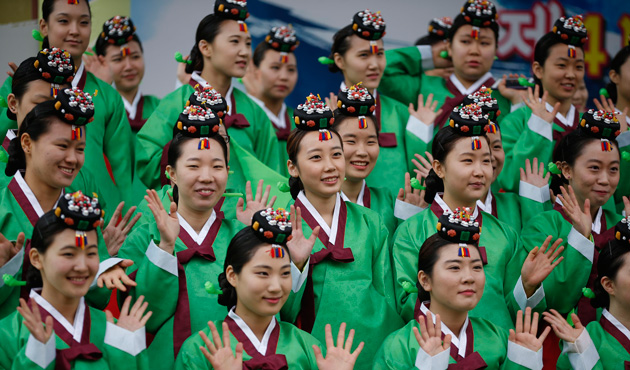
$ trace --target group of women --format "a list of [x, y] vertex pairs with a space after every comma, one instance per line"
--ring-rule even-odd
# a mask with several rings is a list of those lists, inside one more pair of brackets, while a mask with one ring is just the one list
[[[190, 55], [178, 57], [183, 85], [160, 100], [140, 92], [144, 66], [142, 45], [130, 18], [118, 16], [106, 21], [93, 49], [88, 50], [92, 14], [88, 1], [43, 0], [40, 24], [42, 51], [20, 63], [0, 90], [5, 103], [0, 122], [4, 134], [0, 202], [0, 369], [85, 368], [272, 369], [618, 368], [630, 364], [630, 184], [620, 180], [629, 164], [630, 45], [612, 58], [608, 96], [595, 100], [596, 108], [581, 114], [571, 102], [584, 78], [584, 43], [588, 34], [580, 16], [561, 17], [536, 44], [533, 66], [534, 88], [514, 74], [495, 80], [491, 73], [499, 36], [496, 7], [489, 1], [467, 0], [455, 18], [434, 19], [418, 46], [386, 50], [383, 38], [387, 26], [380, 13], [362, 9], [334, 35], [330, 55], [319, 60], [342, 79], [338, 93], [312, 94], [294, 109], [283, 102], [298, 82], [297, 35], [291, 27], [275, 26], [252, 53], [246, 0], [216, 0], [213, 13], [200, 20]], [[231, 82], [242, 77], [242, 89]]]

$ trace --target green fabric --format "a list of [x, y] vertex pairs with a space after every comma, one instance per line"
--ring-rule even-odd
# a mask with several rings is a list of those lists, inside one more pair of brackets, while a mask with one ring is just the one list
[[[352, 203], [347, 203], [347, 217], [343, 247], [352, 249], [354, 261], [349, 263], [340, 263], [327, 259], [312, 267], [312, 274], [315, 308], [315, 319], [312, 333], [320, 342], [325, 342], [324, 328], [327, 323], [336, 329], [343, 322], [356, 331], [356, 338], [365, 341], [365, 347], [355, 366], [357, 370], [371, 367], [373, 356], [383, 340], [389, 333], [401, 327], [403, 323], [396, 312], [393, 291], [393, 279], [387, 237], [387, 230], [376, 212]], [[291, 294], [281, 313], [283, 321], [294, 322], [300, 310], [305, 283], [300, 294]], [[307, 238], [312, 234], [312, 230], [305, 221], [301, 221], [304, 234]], [[318, 238], [313, 248], [313, 254], [325, 248]]]
[[416, 106], [421, 87], [421, 77], [423, 73], [422, 64], [422, 55], [416, 46], [407, 47], [387, 50], [385, 54], [387, 60], [387, 64], [379, 86], [379, 91], [407, 106], [411, 103]]
[[[147, 188], [139, 177], [140, 176], [134, 176], [132, 188], [132, 203], [129, 205], [134, 205], [142, 201], [146, 193]], [[142, 119], [147, 120], [151, 115], [158, 105], [161, 100], [155, 96], [151, 95], [143, 95], [143, 102]], [[134, 148], [138, 147], [137, 146], [137, 131], [132, 131], [134, 139]]]
[[[614, 194], [614, 199], [616, 206], [617, 212], [620, 213], [624, 210], [623, 196], [630, 197], [630, 181], [624, 181], [624, 179], [627, 179], [630, 173], [630, 162], [623, 159], [621, 159], [620, 164], [620, 180], [618, 184], [617, 188]], [[630, 154], [630, 145], [619, 148], [621, 153], [625, 152]], [[630, 135], [627, 131], [624, 135]]]
[[511, 226], [515, 230], [520, 233], [523, 227], [524, 222], [531, 219], [538, 214], [552, 208], [550, 201], [543, 203], [538, 202], [522, 196], [513, 193], [503, 192], [493, 192], [493, 195], [496, 199], [496, 206], [497, 218]]
[[[153, 264], [146, 256], [147, 249], [152, 239], [158, 246], [160, 237], [156, 224], [152, 221], [135, 228], [125, 241], [119, 253], [119, 257], [134, 260], [134, 265], [128, 269], [128, 274], [137, 271], [136, 277], [137, 287], [130, 289], [130, 295], [135, 299], [143, 294], [149, 305], [148, 310], [152, 311], [153, 315], [147, 323], [147, 331], [156, 335], [148, 349], [150, 361], [152, 368], [172, 368], [175, 360], [173, 349], [173, 325], [179, 289], [178, 277]], [[207, 327], [207, 322], [223, 319], [227, 313], [227, 308], [218, 304], [217, 296], [208, 294], [204, 287], [205, 282], [209, 281], [216, 285], [219, 274], [223, 271], [224, 260], [228, 245], [235, 234], [245, 226], [238, 221], [224, 219], [213, 244], [216, 261], [212, 262], [198, 257], [193, 258], [184, 266], [190, 310], [189, 314], [192, 334]], [[175, 253], [189, 248], [178, 238], [175, 245]]]
[[[586, 329], [599, 355], [599, 359], [593, 368], [594, 370], [613, 369], [619, 369], [623, 368], [625, 362], [630, 362], [630, 353], [628, 348], [624, 348], [620, 342], [606, 331], [602, 327], [598, 320], [587, 324]], [[557, 369], [572, 369], [567, 353], [562, 353], [559, 358], [557, 364]]]
[[[486, 275], [486, 281], [483, 295], [478, 305], [470, 313], [470, 317], [479, 317], [491, 320], [498, 325], [508, 329], [513, 328], [513, 318], [517, 305], [513, 302], [506, 305], [506, 301], [513, 300], [513, 291], [520, 274], [522, 264], [528, 254], [522, 248], [520, 239], [516, 231], [509, 225], [497, 219], [490, 214], [482, 212], [482, 231], [478, 245], [485, 247], [488, 263], [484, 268]], [[401, 285], [406, 281], [416, 287], [418, 268], [418, 255], [421, 247], [426, 239], [436, 233], [438, 218], [429, 208], [413, 216], [400, 225], [396, 233], [392, 251], [396, 282], [394, 287], [397, 299], [398, 311], [406, 322], [413, 320], [414, 308], [419, 294], [406, 292]]]
[[[582, 295], [582, 288], [586, 286], [593, 264], [568, 242], [568, 238], [573, 226], [562, 217], [561, 213], [555, 210], [550, 210], [536, 216], [526, 223], [522, 231], [521, 236], [526, 253], [536, 246], [541, 246], [545, 239], [551, 234], [553, 242], [560, 237], [564, 240], [561, 245], [566, 248], [561, 255], [564, 257], [563, 261], [553, 270], [543, 283], [548, 308], [557, 310], [562, 314], [567, 314], [575, 306]], [[620, 220], [621, 216], [604, 209], [607, 227], [611, 228]]]
[[[508, 331], [485, 319], [471, 317], [468, 325], [472, 325], [474, 335], [473, 350], [478, 353], [486, 363], [488, 369], [527, 369], [507, 359]], [[376, 355], [373, 370], [392, 370], [415, 369], [416, 356], [420, 348], [413, 331], [414, 326], [420, 332], [420, 325], [414, 320], [390, 335], [383, 343]], [[449, 363], [453, 365], [457, 361], [450, 356]]]
[[[289, 177], [287, 162], [289, 158], [287, 150], [287, 144], [286, 140], [278, 140], [277, 149], [278, 147], [278, 154], [279, 162], [278, 173], [287, 178]], [[287, 107], [287, 113], [289, 120], [287, 124], [291, 126], [291, 130], [295, 129], [295, 124], [293, 119], [294, 109], [288, 106]]]
[[[97, 309], [88, 307], [91, 321], [90, 329], [90, 343], [94, 344], [102, 353], [102, 358], [94, 361], [85, 360], [81, 358], [71, 361], [71, 368], [76, 370], [89, 369], [105, 370], [119, 368], [124, 364], [125, 369], [148, 369], [147, 350], [143, 351], [136, 356], [131, 355], [114, 347], [104, 343], [107, 322], [105, 313]], [[4, 339], [0, 343], [0, 369], [42, 369], [38, 365], [30, 361], [25, 353], [26, 346], [30, 333], [28, 329], [23, 323], [24, 319], [17, 311], [0, 321], [0, 337]], [[66, 349], [70, 347], [53, 332], [57, 350]], [[46, 368], [51, 370], [55, 369], [55, 360]]]
[[[137, 174], [147, 187], [157, 189], [160, 185], [160, 163], [163, 147], [173, 138], [173, 128], [188, 99], [195, 90], [189, 85], [184, 85], [166, 96], [160, 103], [151, 116], [137, 135], [137, 145], [136, 149], [137, 159], [135, 166]], [[236, 105], [237, 113], [244, 115], [250, 123], [249, 127], [242, 129], [232, 127], [228, 133], [231, 137], [231, 143], [237, 143], [247, 151], [254, 154], [260, 161], [272, 169], [277, 171], [279, 167], [278, 150], [273, 149], [277, 147], [277, 139], [273, 127], [264, 111], [244, 93], [234, 87], [232, 91]]]
[[[280, 327], [279, 337], [275, 354], [285, 355], [289, 369], [304, 370], [313, 369], [317, 369], [317, 364], [312, 346], [316, 345], [321, 348], [320, 342], [308, 333], [303, 331], [288, 323], [282, 322], [276, 322]], [[198, 347], [206, 347], [198, 333], [194, 333], [183, 345], [175, 365], [175, 369], [179, 370], [190, 369], [214, 369], [204, 356]], [[223, 330], [222, 326], [223, 320], [214, 322], [220, 336], [223, 339]], [[234, 336], [230, 332], [230, 342], [233, 352], [238, 342]], [[251, 360], [252, 356], [243, 350], [243, 361]], [[202, 331], [212, 340], [212, 336], [207, 325]]]

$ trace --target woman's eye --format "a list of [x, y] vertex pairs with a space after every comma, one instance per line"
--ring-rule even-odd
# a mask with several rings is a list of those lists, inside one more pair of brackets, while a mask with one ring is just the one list
[[267, 272], [257, 272], [259, 273], [255, 273], [260, 276], [266, 276], [264, 277], [268, 276], [268, 273]]
[[491, 160], [489, 159], [484, 159], [483, 163], [491, 163]]
[[338, 157], [343, 155], [343, 153], [341, 152], [335, 152], [334, 154], [333, 152], [333, 157]]
[[609, 170], [612, 172], [618, 172], [619, 170], [619, 168], [617, 167], [613, 167]]
[[82, 25], [86, 26], [90, 24], [90, 22], [86, 21], [82, 21], [81, 24]]
[[472, 159], [463, 159], [462, 162], [467, 163], [472, 163]]
[[195, 169], [199, 167], [196, 165], [189, 165], [186, 167], [193, 169]]
[[448, 267], [449, 270], [456, 271], [460, 270], [459, 266], [452, 266]]
[[321, 158], [321, 156], [317, 155], [313, 155], [315, 156], [312, 156], [308, 159], [312, 160], [316, 160]]
[[282, 275], [286, 277], [291, 275], [291, 272], [289, 271], [287, 271], [282, 274]]
[[59, 144], [57, 145], [59, 148], [66, 149], [67, 149], [68, 146], [65, 144]]
[[366, 53], [360, 53], [358, 56], [361, 58], [365, 58], [369, 55]]
[[347, 140], [343, 142], [346, 143], [350, 145], [356, 144], [355, 143], [355, 141], [351, 140]]
[[279, 70], [281, 69], [277, 66], [272, 66], [271, 69], [274, 70]]
[[84, 147], [83, 147], [76, 148], [77, 151], [81, 153], [82, 153], [86, 150], [85, 149]]
[[593, 166], [589, 167], [589, 168], [594, 171], [598, 171], [599, 169], [599, 167], [597, 166]]

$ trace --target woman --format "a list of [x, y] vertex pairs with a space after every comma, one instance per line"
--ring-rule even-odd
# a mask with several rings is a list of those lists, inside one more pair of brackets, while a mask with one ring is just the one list
[[277, 140], [272, 126], [263, 110], [240, 90], [233, 88], [231, 81], [233, 77], [239, 78], [244, 76], [251, 54], [251, 37], [244, 22], [248, 14], [245, 1], [237, 1], [218, 0], [215, 4], [215, 12], [205, 17], [198, 25], [193, 49], [186, 70], [193, 73], [189, 84], [181, 87], [168, 95], [163, 99], [138, 135], [138, 156], [136, 164], [136, 171], [146, 186], [150, 188], [159, 188], [159, 164], [163, 148], [172, 137], [172, 124], [181, 112], [197, 84], [202, 87], [211, 86], [226, 100], [229, 110], [224, 123], [232, 140], [237, 143], [248, 152], [253, 154], [262, 162], [273, 170], [279, 169], [279, 162], [277, 152]]
[[[208, 323], [208, 327], [185, 341], [176, 364], [177, 369], [231, 369], [235, 367], [262, 368], [319, 369], [352, 369], [363, 347], [363, 342], [351, 353], [354, 330], [350, 330], [347, 342], [343, 339], [345, 335], [345, 324], [341, 325], [339, 334], [340, 344], [333, 346], [330, 324], [326, 329], [327, 357], [322, 357], [319, 340], [289, 323], [279, 321], [275, 318], [292, 290], [290, 249], [286, 244], [293, 234], [287, 211], [268, 209], [254, 213], [251, 227], [244, 228], [235, 235], [227, 249], [223, 272], [219, 276], [220, 294], [217, 301], [229, 309], [228, 315], [222, 320]], [[310, 248], [316, 238], [312, 237]]]
[[[128, 209], [131, 205], [131, 193], [127, 190], [131, 188], [133, 176], [133, 164], [134, 160], [133, 139], [125, 113], [124, 106], [117, 92], [108, 84], [98, 79], [91, 73], [87, 71], [82, 61], [82, 57], [89, 43], [91, 26], [91, 13], [88, 1], [70, 2], [63, 0], [44, 0], [42, 4], [42, 18], [39, 22], [40, 32], [44, 39], [43, 48], [55, 47], [63, 49], [70, 53], [77, 71], [72, 82], [72, 87], [76, 87], [93, 95], [95, 109], [94, 124], [88, 132], [86, 139], [88, 159], [84, 171], [92, 177], [102, 190], [101, 198], [110, 206], [125, 201]], [[7, 87], [12, 83], [10, 78], [5, 81], [6, 97], [10, 92]]]
[[551, 159], [553, 150], [561, 138], [577, 128], [581, 116], [572, 104], [572, 99], [577, 90], [578, 84], [584, 77], [584, 57], [583, 44], [588, 36], [580, 15], [568, 18], [561, 17], [554, 24], [553, 30], [545, 35], [536, 43], [532, 68], [536, 84], [533, 93], [529, 87], [525, 101], [526, 105], [511, 113], [505, 121], [503, 132], [504, 147], [507, 154], [505, 168], [498, 180], [499, 186], [506, 191], [516, 192], [519, 176], [518, 168], [527, 158], [531, 161], [537, 157], [539, 162], [548, 163]]
[[289, 176], [285, 165], [288, 159], [286, 149], [286, 141], [291, 131], [295, 126], [292, 122], [293, 109], [285, 104], [285, 100], [295, 88], [298, 78], [297, 60], [294, 51], [299, 43], [294, 29], [290, 26], [273, 27], [265, 39], [255, 48], [252, 59], [252, 64], [243, 79], [249, 97], [263, 109], [274, 127], [278, 142], [279, 158], [281, 167], [279, 171], [285, 176]]
[[[485, 293], [480, 302], [471, 312], [471, 316], [486, 318], [507, 329], [513, 328], [513, 318], [518, 309], [524, 310], [526, 306], [541, 308], [544, 303], [540, 283], [524, 263], [526, 255], [516, 231], [505, 222], [498, 220], [490, 214], [480, 211], [476, 204], [489, 190], [493, 174], [491, 155], [488, 138], [484, 133], [491, 128], [480, 107], [476, 103], [454, 109], [450, 117], [450, 124], [438, 132], [433, 143], [433, 166], [426, 180], [425, 202], [432, 202], [430, 208], [410, 218], [398, 228], [393, 245], [394, 267], [396, 275], [395, 288], [399, 313], [407, 322], [417, 316], [420, 305], [416, 294], [408, 289], [416, 280], [417, 267], [415, 257], [424, 240], [433, 233], [440, 217], [444, 212], [463, 207], [470, 208], [475, 221], [483, 225], [484, 232], [479, 243], [486, 264], [487, 278]], [[535, 254], [542, 258], [550, 252]]]
[[311, 333], [320, 341], [325, 340], [324, 330], [326, 323], [336, 327], [345, 321], [361, 338], [369, 336], [372, 340], [366, 343], [366, 355], [358, 360], [356, 368], [367, 368], [378, 345], [388, 334], [403, 325], [396, 312], [392, 294], [393, 284], [386, 228], [376, 212], [342, 200], [339, 193], [345, 173], [345, 162], [341, 137], [331, 126], [333, 114], [327, 105], [316, 96], [310, 95], [305, 103], [298, 106], [295, 112], [296, 129], [292, 132], [287, 142], [291, 194], [295, 200], [295, 207], [301, 209], [302, 227], [309, 236], [317, 235], [317, 240], [311, 254], [300, 256], [292, 252], [293, 261], [299, 269], [308, 268], [308, 280], [299, 294], [292, 294], [281, 312], [284, 321], [295, 322], [301, 329]]
[[[376, 90], [382, 78], [386, 63], [383, 37], [385, 33], [386, 24], [379, 12], [374, 13], [368, 10], [364, 10], [355, 14], [351, 24], [339, 30], [333, 37], [333, 42], [330, 56], [327, 60], [329, 71], [334, 73], [341, 72], [343, 76], [343, 81], [340, 88], [342, 90], [355, 85], [361, 83], [375, 99], [377, 108], [371, 113], [374, 117], [381, 152], [373, 170], [367, 180], [368, 185], [382, 187], [395, 190], [403, 186], [405, 173], [411, 170], [412, 166], [410, 161], [415, 151], [406, 143], [405, 126], [415, 121], [416, 111], [411, 117], [408, 108]], [[424, 120], [433, 120], [433, 111], [424, 113], [430, 116]]]
[[523, 319], [523, 312], [519, 310], [516, 316], [516, 329], [507, 331], [487, 319], [471, 317], [470, 313], [479, 303], [484, 293], [486, 276], [482, 255], [477, 243], [481, 229], [479, 223], [472, 223], [470, 213], [457, 211], [453, 213], [445, 213], [439, 218], [438, 232], [424, 241], [418, 256], [418, 271], [416, 283], [422, 303], [417, 318], [387, 338], [377, 354], [374, 369], [393, 369], [412, 368], [425, 369], [445, 369], [450, 366], [468, 369], [491, 368], [519, 368], [540, 369], [542, 365], [542, 344], [550, 329], [549, 327], [537, 338], [538, 313], [531, 314], [531, 308], [527, 308]]
[[145, 325], [152, 312], [145, 313], [148, 303], [140, 300], [130, 308], [130, 300], [126, 301], [119, 319], [116, 324], [110, 312], [103, 312], [88, 306], [84, 298], [96, 276], [99, 266], [98, 238], [96, 229], [103, 221], [98, 199], [88, 197], [78, 192], [61, 197], [55, 209], [44, 214], [35, 224], [29, 255], [32, 265], [29, 270], [30, 300], [20, 299], [20, 305], [14, 313], [0, 321], [0, 330], [3, 340], [0, 344], [0, 367], [5, 368], [35, 369], [52, 367], [61, 369], [82, 368], [109, 369], [124, 363], [126, 368], [134, 369], [146, 367], [146, 354]]
[[627, 367], [630, 362], [630, 336], [628, 332], [630, 325], [627, 320], [630, 303], [627, 297], [630, 266], [629, 254], [630, 250], [628, 243], [630, 234], [628, 226], [628, 218], [624, 218], [616, 226], [615, 231], [619, 233], [619, 237], [602, 250], [598, 259], [598, 275], [594, 285], [594, 298], [590, 301], [594, 308], [603, 308], [602, 313], [599, 319], [588, 324], [585, 330], [577, 315], [572, 314], [571, 318], [575, 327], [568, 324], [564, 317], [554, 310], [549, 313], [544, 313], [544, 318], [552, 327], [557, 336], [563, 340], [564, 350], [557, 363], [557, 368], [562, 369], [608, 369], [619, 368], [623, 364]]
[[[147, 325], [148, 331], [156, 335], [149, 349], [151, 366], [171, 367], [185, 339], [194, 332], [203, 328], [208, 320], [218, 320], [223, 318], [227, 312], [216, 300], [203, 292], [203, 282], [207, 281], [209, 276], [218, 276], [229, 240], [242, 228], [242, 223], [237, 220], [224, 218], [223, 212], [214, 209], [224, 193], [228, 177], [227, 144], [219, 134], [220, 119], [211, 111], [197, 106], [189, 106], [180, 116], [174, 129], [176, 134], [169, 148], [167, 170], [172, 184], [172, 201], [169, 206], [170, 214], [166, 211], [156, 190], [148, 191], [145, 198], [156, 222], [145, 223], [135, 230], [124, 243], [119, 255], [134, 261], [134, 278], [137, 285], [129, 293], [136, 298], [141, 295], [161, 304], [152, 307], [154, 315]], [[268, 193], [249, 202], [245, 211], [241, 200], [237, 214], [240, 219], [248, 223], [254, 211], [267, 205]]]

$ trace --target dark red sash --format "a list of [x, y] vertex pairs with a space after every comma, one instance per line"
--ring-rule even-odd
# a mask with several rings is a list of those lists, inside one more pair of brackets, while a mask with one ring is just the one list
[[216, 238], [224, 217], [222, 212], [216, 212], [216, 219], [201, 245], [197, 244], [183, 228], [180, 228], [179, 239], [186, 245], [188, 249], [176, 253], [178, 261], [178, 274], [179, 290], [173, 326], [173, 338], [174, 354], [176, 358], [184, 341], [191, 336], [190, 307], [187, 290], [187, 284], [184, 266], [194, 257], [202, 258], [212, 262], [216, 260], [212, 245]]
[[[606, 219], [603, 210], [600, 221], [601, 223], [600, 231], [604, 230], [606, 231], [598, 233], [592, 232], [595, 248], [593, 256], [593, 261], [586, 287], [592, 289], [597, 278], [597, 262], [599, 255], [599, 251], [607, 245], [610, 240], [614, 239], [614, 227], [607, 229]], [[581, 322], [585, 325], [596, 320], [596, 310], [590, 303], [590, 299], [582, 295], [577, 304], [577, 313]], [[566, 214], [559, 203], [555, 203], [553, 207], [554, 210], [558, 211], [567, 222], [571, 223], [570, 219]]]
[[[324, 246], [324, 249], [310, 255], [309, 272], [304, 293], [301, 304], [301, 310], [297, 318], [295, 323], [297, 327], [310, 333], [312, 331], [315, 319], [315, 300], [312, 276], [315, 265], [327, 259], [337, 262], [344, 263], [349, 263], [354, 261], [352, 250], [349, 248], [344, 248], [344, 240], [347, 217], [347, 210], [345, 202], [341, 201], [340, 208], [338, 226], [336, 237], [334, 244], [330, 243], [329, 237], [321, 227], [318, 237]], [[300, 208], [303, 220], [313, 229], [319, 225], [313, 216], [298, 197], [295, 202], [295, 207]]]
[[[492, 195], [492, 201], [491, 199], [492, 210], [491, 214], [496, 218], [498, 219], [498, 214], [496, 200], [496, 195], [495, 197], [493, 193]], [[491, 194], [491, 190], [489, 190], [490, 192]]]
[[378, 138], [379, 146], [384, 148], [397, 147], [397, 138], [395, 133], [390, 133], [382, 132], [382, 123], [381, 125], [382, 120], [381, 109], [380, 94], [377, 94], [376, 99], [376, 105], [375, 116], [377, 117], [376, 122], [378, 134]]
[[288, 138], [290, 134], [291, 130], [291, 119], [288, 114], [288, 110], [289, 109], [285, 110], [285, 126], [284, 128], [277, 126], [272, 120], [272, 123], [275, 129], [276, 133], [276, 135], [279, 141], [286, 141]]
[[[71, 362], [79, 358], [90, 361], [94, 361], [102, 358], [102, 353], [94, 344], [90, 343], [90, 333], [91, 323], [89, 306], [85, 305], [85, 311], [82, 334], [81, 338], [81, 342], [77, 342], [64, 326], [53, 317], [53, 325], [54, 333], [64, 341], [70, 348], [64, 349], [56, 349], [55, 370], [70, 370], [72, 365]], [[42, 307], [38, 305], [43, 323], [47, 317], [52, 315]]]
[[243, 370], [288, 370], [288, 366], [285, 355], [280, 354], [276, 354], [277, 346], [279, 337], [280, 327], [278, 321], [272, 331], [270, 336], [265, 355], [260, 354], [246, 335], [231, 317], [227, 316], [224, 321], [226, 322], [230, 331], [239, 342], [243, 344], [243, 347], [246, 353], [250, 355], [252, 359], [243, 362]]
[[[442, 112], [435, 121], [435, 124], [441, 128], [445, 126], [447, 119], [450, 115], [454, 108], [460, 105], [463, 101], [466, 95], [462, 94], [454, 84], [449, 77], [446, 81], [446, 86], [448, 90], [454, 97], [446, 97], [444, 102], [441, 108]], [[491, 76], [479, 86], [490, 86], [494, 85], [495, 81]]]
[[25, 194], [19, 185], [14, 176], [11, 180], [8, 186], [9, 189], [32, 225], [34, 227], [39, 218], [35, 210]]
[[[451, 341], [450, 351], [450, 355], [456, 362], [448, 366], [448, 370], [472, 370], [483, 369], [488, 366], [478, 352], [474, 352], [474, 332], [472, 327], [472, 323], [469, 319], [466, 331], [467, 341], [465, 355], [463, 358], [459, 353], [459, 349]], [[426, 315], [419, 309], [419, 314], [415, 316], [417, 321], [419, 316], [423, 316], [427, 321]], [[441, 338], [444, 339], [445, 335], [441, 332]]]
[[224, 120], [225, 127], [228, 129], [233, 126], [236, 128], [245, 128], [250, 126], [250, 124], [245, 116], [237, 113], [236, 104], [233, 92], [230, 97], [231, 101], [231, 105], [229, 113]]
[[371, 194], [368, 186], [364, 182], [364, 188], [363, 201], [364, 207], [369, 208], [371, 208]]
[[570, 133], [576, 129], [579, 123], [579, 111], [575, 110], [573, 122], [573, 126], [568, 126], [563, 123], [555, 116], [553, 122], [555, 123], [564, 129], [564, 131], [553, 130], [552, 135], [555, 144], [554, 149], [558, 145], [562, 138]]
[[[87, 77], [87, 71], [84, 66], [83, 72], [79, 79], [79, 81], [77, 84], [77, 88], [84, 91]], [[93, 97], [96, 95], [95, 92], [89, 92]], [[77, 77], [76, 75], [75, 78]]]
[[[629, 354], [630, 352], [630, 339], [626, 336], [612, 323], [603, 315], [600, 318], [600, 324], [605, 331], [616, 339]], [[628, 365], [628, 361], [626, 361], [626, 368]]]
[[[24, 247], [24, 252], [22, 270], [22, 280], [26, 282], [28, 272], [31, 266], [30, 259], [31, 239], [26, 239]], [[27, 285], [21, 286], [20, 291], [20, 297], [28, 301], [29, 299], [30, 289]]]
[[[7, 153], [8, 153], [8, 148], [11, 141], [6, 135], [4, 139], [3, 138], [2, 146]], [[16, 132], [16, 137], [17, 135], [17, 130], [11, 130]]]
[[141, 96], [136, 109], [136, 114], [134, 119], [129, 118], [129, 112], [126, 112], [129, 123], [133, 132], [137, 132], [140, 130], [147, 120], [148, 119], [143, 119], [143, 114], [144, 96]]

